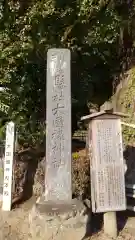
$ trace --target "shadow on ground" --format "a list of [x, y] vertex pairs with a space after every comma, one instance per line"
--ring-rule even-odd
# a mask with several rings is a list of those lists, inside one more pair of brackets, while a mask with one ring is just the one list
[[125, 147], [124, 154], [123, 152], [124, 157], [127, 167], [126, 176], [125, 174], [126, 183], [133, 184], [135, 184], [135, 147], [133, 146], [128, 145]]
[[134, 218], [134, 222], [135, 220], [135, 213], [131, 211], [126, 210], [128, 211], [118, 212], [117, 215], [118, 229], [119, 233], [120, 232], [124, 229], [126, 224], [127, 224], [127, 228], [128, 226], [128, 219], [130, 218]]
[[[134, 185], [135, 183], [135, 147], [133, 146], [127, 145], [124, 150], [123, 154], [125, 162], [127, 166], [127, 170], [125, 174], [125, 180], [126, 184], [129, 184]], [[119, 212], [117, 213], [118, 227], [119, 231], [121, 231], [125, 226], [129, 218], [134, 217], [135, 217], [135, 213], [127, 210], [128, 211]], [[132, 204], [135, 206], [135, 199], [133, 198], [127, 197], [127, 205]], [[128, 192], [132, 193], [133, 191], [132, 189], [126, 188], [126, 193]]]
[[[118, 234], [119, 236], [120, 232], [125, 228], [126, 225], [126, 229], [127, 227], [129, 232], [133, 230], [134, 229], [135, 219], [135, 213], [130, 211], [124, 211], [122, 212], [117, 212], [117, 220]], [[88, 229], [86, 225], [86, 234], [83, 240], [87, 237], [89, 237], [95, 235], [99, 233], [103, 230], [103, 224], [104, 226], [103, 219], [103, 214], [99, 213], [101, 214], [92, 214], [91, 223], [90, 228], [88, 225]], [[130, 222], [130, 226], [127, 221], [128, 221], [129, 218], [134, 218], [134, 220], [132, 224], [132, 227]], [[135, 230], [134, 233], [135, 235]]]

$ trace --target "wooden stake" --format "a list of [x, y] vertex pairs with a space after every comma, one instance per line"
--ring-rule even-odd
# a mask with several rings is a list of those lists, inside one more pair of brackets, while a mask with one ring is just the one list
[[15, 124], [13, 122], [9, 122], [7, 125], [6, 132], [6, 139], [5, 152], [4, 169], [4, 176], [3, 193], [3, 197], [2, 210], [5, 211], [9, 211], [11, 210], [12, 196], [12, 182], [13, 168], [14, 150], [14, 142], [15, 128]]
[[104, 213], [104, 233], [113, 238], [116, 238], [118, 234], [117, 227], [117, 223], [116, 212], [106, 212], [108, 213]]

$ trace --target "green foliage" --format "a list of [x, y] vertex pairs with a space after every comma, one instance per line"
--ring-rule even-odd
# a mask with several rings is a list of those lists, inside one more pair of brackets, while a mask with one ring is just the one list
[[79, 157], [79, 156], [78, 152], [76, 152], [72, 154], [72, 158], [73, 160], [77, 160]]
[[[128, 123], [133, 123], [134, 125], [135, 119], [135, 68], [133, 68], [129, 71], [128, 75], [129, 73], [128, 83], [123, 90], [120, 95], [118, 101], [118, 106], [121, 111], [124, 112], [130, 116], [122, 121], [124, 121]], [[123, 135], [124, 143], [127, 144], [133, 143], [135, 139], [135, 129], [132, 128], [127, 126], [122, 126]]]
[[90, 162], [88, 157], [84, 155], [82, 157], [78, 152], [78, 156], [75, 157], [72, 162], [72, 187], [73, 197], [77, 198], [77, 197], [81, 196], [84, 199], [89, 199], [90, 197]]
[[112, 82], [115, 75], [120, 71], [122, 59], [121, 54], [124, 42], [119, 40], [123, 39], [123, 29], [131, 27], [133, 15], [133, 3], [128, 5], [124, 0], [119, 2], [118, 0], [109, 1], [105, 0], [86, 0], [80, 1], [68, 0], [49, 0], [45, 1], [41, 0], [29, 1], [9, 0], [11, 1], [2, 1], [0, 7], [0, 86], [5, 87], [5, 91], [0, 93], [0, 99], [2, 103], [9, 106], [7, 114], [4, 118], [12, 120], [16, 122], [20, 136], [21, 143], [26, 142], [35, 146], [36, 142], [43, 141], [45, 132], [44, 120], [45, 122], [46, 96], [45, 90], [46, 86], [46, 57], [48, 48], [59, 47], [69, 48], [72, 53], [72, 78], [73, 122], [76, 128], [76, 118], [86, 113], [85, 106], [90, 102], [95, 102], [99, 105], [112, 94]]
[[0, 103], [0, 111], [6, 113], [8, 112], [8, 109], [9, 107], [3, 103]]

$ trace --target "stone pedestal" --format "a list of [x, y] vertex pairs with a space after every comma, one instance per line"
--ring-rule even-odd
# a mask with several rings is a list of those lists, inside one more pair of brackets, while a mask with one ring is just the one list
[[74, 199], [68, 202], [61, 201], [55, 202], [49, 201], [45, 201], [45, 197], [41, 197], [36, 204], [32, 209], [32, 210], [29, 217], [30, 227], [30, 232], [33, 240], [38, 240], [36, 239], [43, 240], [69, 240], [73, 239], [76, 240], [80, 240], [87, 239], [88, 236], [90, 236], [90, 227], [91, 213], [89, 204], [85, 204], [80, 201], [76, 199]]

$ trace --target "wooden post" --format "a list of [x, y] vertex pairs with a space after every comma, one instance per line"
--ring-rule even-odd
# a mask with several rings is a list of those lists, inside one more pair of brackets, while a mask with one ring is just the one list
[[106, 212], [108, 213], [104, 213], [104, 220], [103, 218], [104, 222], [104, 233], [113, 238], [116, 238], [118, 234], [117, 225], [117, 221], [116, 212]]
[[13, 122], [9, 122], [7, 125], [6, 132], [6, 138], [5, 153], [4, 170], [4, 180], [3, 193], [3, 197], [2, 210], [5, 211], [9, 211], [11, 210], [12, 196], [12, 179], [13, 167], [14, 149], [14, 138], [15, 126]]

